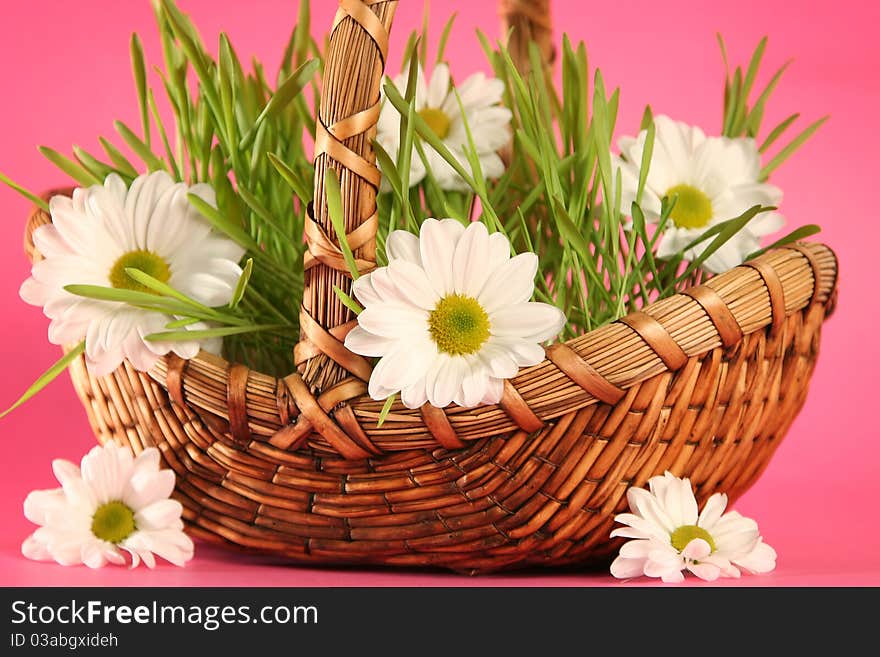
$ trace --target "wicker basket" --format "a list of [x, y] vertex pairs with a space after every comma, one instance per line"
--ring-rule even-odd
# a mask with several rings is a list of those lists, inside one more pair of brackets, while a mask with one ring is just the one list
[[[296, 350], [297, 371], [281, 380], [204, 353], [189, 362], [169, 355], [148, 373], [137, 372], [127, 363], [105, 378], [90, 377], [81, 358], [72, 365], [72, 380], [100, 443], [115, 440], [136, 450], [156, 445], [177, 475], [177, 494], [192, 536], [314, 563], [434, 565], [472, 573], [534, 564], [547, 566], [603, 559], [617, 546], [609, 537], [614, 515], [626, 507], [625, 491], [666, 470], [690, 477], [701, 503], [716, 490], [737, 498], [758, 478], [804, 402], [818, 351], [821, 325], [834, 305], [837, 265], [833, 251], [820, 244], [799, 244], [775, 251], [574, 340], [547, 348], [547, 359], [508, 382], [499, 406], [409, 410], [396, 403], [382, 428], [376, 426], [382, 404], [366, 396], [370, 362], [345, 350], [341, 341], [354, 320], [332, 291], [332, 285], [350, 288], [341, 253], [330, 237], [323, 182], [328, 167], [340, 174], [350, 244], [364, 270], [374, 263], [378, 172], [371, 149], [388, 34], [397, 1], [341, 0], [329, 43], [316, 148], [314, 221], [308, 231], [301, 341]], [[28, 223], [26, 245], [30, 257], [39, 258], [29, 236], [50, 217], [37, 210]]]

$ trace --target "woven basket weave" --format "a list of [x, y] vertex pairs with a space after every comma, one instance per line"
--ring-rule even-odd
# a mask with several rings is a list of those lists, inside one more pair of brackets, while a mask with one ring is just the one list
[[[469, 572], [582, 562], [605, 558], [618, 545], [609, 539], [614, 515], [626, 508], [625, 491], [664, 471], [691, 478], [700, 502], [718, 490], [736, 499], [759, 477], [804, 401], [818, 351], [821, 327], [836, 298], [837, 262], [832, 250], [820, 244], [797, 244], [770, 253], [583, 336], [547, 348], [547, 359], [507, 382], [501, 404], [483, 407], [409, 410], [396, 403], [381, 429], [376, 424], [382, 405], [366, 396], [370, 362], [345, 350], [341, 341], [355, 321], [332, 291], [333, 284], [350, 290], [345, 264], [329, 227], [323, 183], [328, 168], [339, 172], [349, 240], [362, 271], [375, 265], [376, 193], [380, 178], [370, 146], [378, 114], [379, 88], [396, 1], [341, 0], [329, 42], [316, 144], [314, 221], [308, 227], [301, 343], [295, 348], [297, 371], [280, 380], [204, 353], [188, 362], [168, 355], [146, 374], [126, 363], [107, 377], [90, 377], [81, 358], [71, 366], [72, 380], [100, 443], [113, 440], [139, 450], [155, 445], [177, 475], [176, 493], [192, 536], [314, 563], [433, 565]], [[28, 222], [25, 243], [30, 258], [38, 260], [30, 235], [50, 217], [37, 209]], [[543, 30], [546, 12], [531, 16], [532, 29]], [[512, 12], [526, 3], [507, 1], [501, 7]]]

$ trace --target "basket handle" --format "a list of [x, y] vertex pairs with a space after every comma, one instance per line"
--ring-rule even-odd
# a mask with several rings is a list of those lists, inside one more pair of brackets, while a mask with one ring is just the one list
[[552, 68], [556, 55], [553, 40], [551, 9], [551, 0], [498, 0], [498, 11], [501, 21], [501, 36], [506, 39], [511, 58], [523, 76], [527, 75], [531, 68], [529, 57], [529, 42], [534, 41], [537, 45], [546, 71]]
[[312, 220], [306, 219], [306, 237], [308, 248], [304, 264], [304, 291], [300, 322], [301, 330], [300, 342], [295, 349], [295, 361], [303, 377], [313, 388], [326, 389], [352, 373], [360, 378], [369, 377], [370, 363], [345, 349], [341, 341], [355, 318], [334, 292], [334, 285], [350, 294], [351, 280], [329, 217], [325, 183], [329, 171], [333, 170], [339, 178], [346, 234], [361, 273], [368, 271], [375, 266], [376, 195], [380, 180], [371, 141], [375, 136], [380, 104], [380, 88], [388, 46], [388, 36], [398, 0], [340, 0], [330, 35], [325, 60], [322, 97], [316, 123], [314, 197]]
[[[367, 360], [348, 351], [341, 341], [354, 322], [352, 314], [334, 292], [334, 286], [350, 294], [351, 279], [329, 217], [325, 184], [329, 170], [335, 171], [339, 179], [347, 240], [354, 254], [359, 272], [364, 273], [375, 267], [375, 239], [377, 227], [376, 198], [380, 177], [371, 143], [375, 136], [380, 107], [380, 88], [388, 47], [388, 36], [398, 0], [339, 0], [339, 7], [332, 26], [325, 61], [322, 98], [316, 126], [314, 196], [311, 218], [305, 223], [308, 249], [305, 259], [303, 304], [300, 317], [301, 335], [294, 355], [299, 372], [313, 389], [325, 390], [352, 374], [363, 380], [368, 380], [371, 369]], [[533, 39], [539, 44], [544, 62], [551, 66], [554, 57], [548, 0], [498, 0], [504, 35], [511, 29], [509, 43], [514, 60], [522, 72], [528, 71], [528, 42]]]

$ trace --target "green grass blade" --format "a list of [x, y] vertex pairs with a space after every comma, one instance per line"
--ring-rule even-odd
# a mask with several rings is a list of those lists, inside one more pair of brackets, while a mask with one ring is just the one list
[[237, 307], [241, 301], [245, 293], [253, 271], [253, 258], [248, 258], [246, 262], [231, 299], [228, 306], [233, 309]]
[[256, 252], [261, 250], [259, 246], [250, 235], [247, 234], [239, 225], [235, 225], [228, 219], [216, 208], [205, 201], [200, 197], [194, 194], [189, 194], [188, 199], [199, 212], [220, 232], [224, 234], [241, 246], [251, 251]]
[[279, 115], [295, 98], [299, 96], [312, 79], [319, 67], [320, 62], [313, 59], [303, 64], [279, 86], [255, 121], [253, 126], [240, 142], [239, 148], [243, 150], [249, 147], [252, 143], [260, 126], [267, 120]]
[[397, 393], [394, 393], [386, 399], [382, 409], [381, 410], [377, 420], [377, 428], [381, 428], [389, 415], [393, 405], [397, 398]]
[[133, 179], [139, 175], [138, 171], [118, 149], [104, 137], [100, 137], [99, 142], [118, 171], [125, 176]]
[[148, 167], [150, 171], [166, 170], [166, 168], [162, 162], [152, 151], [148, 145], [144, 142], [126, 125], [120, 121], [115, 121], [114, 126], [126, 144]]
[[179, 341], [199, 341], [212, 338], [260, 332], [285, 330], [291, 327], [280, 324], [272, 324], [260, 325], [254, 324], [245, 326], [222, 327], [200, 330], [186, 330], [157, 332], [144, 336], [144, 340], [152, 342]]
[[325, 186], [327, 201], [328, 213], [345, 261], [354, 280], [360, 277], [355, 259], [347, 240], [339, 180], [335, 170], [327, 169], [325, 176]]
[[769, 251], [806, 238], [819, 233], [821, 229], [818, 225], [810, 224], [799, 227], [783, 237], [769, 245], [758, 250], [748, 255], [746, 260], [751, 260]]
[[150, 125], [147, 95], [147, 81], [146, 68], [143, 48], [139, 36], [133, 33], [130, 43], [130, 56], [137, 94], [143, 133], [145, 142], [148, 148], [151, 144]]
[[363, 307], [356, 301], [337, 286], [333, 285], [334, 292], [339, 299], [353, 314], [358, 315], [363, 311]]
[[84, 352], [85, 348], [85, 341], [82, 341], [57, 361], [40, 376], [12, 405], [0, 414], [0, 418], [4, 417], [14, 410], [22, 405], [42, 390], [67, 368], [70, 364]]
[[48, 202], [35, 194], [27, 190], [23, 187], [16, 183], [0, 171], [0, 182], [30, 201], [48, 213], [49, 209], [49, 205]]
[[66, 157], [49, 147], [41, 146], [39, 148], [40, 153], [61, 170], [83, 186], [99, 185], [103, 182], [96, 176], [85, 168], [80, 164]]
[[785, 119], [771, 131], [758, 149], [760, 153], [764, 153], [788, 128], [796, 120], [800, 117], [800, 113], [795, 113]]
[[801, 146], [830, 118], [826, 116], [813, 123], [800, 133], [796, 137], [777, 153], [766, 166], [762, 168], [760, 175], [760, 180], [766, 180], [773, 171], [777, 168]]

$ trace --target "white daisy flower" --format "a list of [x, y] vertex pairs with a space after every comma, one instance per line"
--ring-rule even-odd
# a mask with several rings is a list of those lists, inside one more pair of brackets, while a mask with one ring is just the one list
[[407, 408], [418, 408], [427, 402], [441, 408], [453, 402], [466, 407], [499, 402], [503, 391], [503, 380], [515, 376], [520, 367], [535, 365], [544, 359], [542, 343], [556, 336], [566, 322], [563, 313], [555, 306], [531, 301], [538, 262], [536, 254], [526, 253], [511, 257], [509, 240], [500, 233], [489, 234], [484, 225], [475, 222], [466, 227], [455, 219], [425, 220], [418, 237], [405, 231], [393, 231], [385, 244], [390, 264], [356, 280], [352, 289], [365, 308], [358, 316], [358, 325], [346, 336], [345, 346], [355, 353], [381, 358], [370, 377], [369, 392], [374, 399], [381, 400], [398, 391]]
[[[186, 197], [191, 192], [213, 205], [215, 195], [209, 185], [176, 183], [166, 172], [156, 172], [136, 178], [129, 189], [118, 175], [110, 174], [102, 185], [76, 189], [71, 197], [57, 195], [50, 200], [51, 223], [34, 230], [33, 240], [43, 259], [33, 265], [31, 275], [21, 286], [20, 295], [28, 303], [43, 307], [44, 314], [51, 319], [47, 337], [55, 345], [73, 344], [85, 339], [86, 361], [90, 372], [97, 377], [113, 371], [126, 358], [137, 370], [148, 371], [159, 357], [171, 351], [186, 359], [196, 356], [200, 347], [218, 354], [222, 341], [146, 342], [144, 336], [164, 330], [173, 317], [117, 303], [83, 298], [63, 290], [66, 285], [83, 284], [150, 292], [126, 274], [125, 268], [137, 268], [207, 306], [220, 306], [230, 301], [242, 269], [237, 265], [245, 250], [214, 231]], [[192, 330], [208, 328], [203, 322], [186, 327]]]
[[[697, 127], [674, 121], [664, 115], [655, 118], [655, 141], [641, 205], [647, 220], [654, 223], [659, 221], [662, 198], [678, 196], [658, 246], [657, 256], [664, 258], [676, 254], [714, 225], [737, 217], [754, 205], [776, 206], [783, 200], [780, 188], [759, 181], [760, 156], [753, 139], [744, 138], [708, 137]], [[758, 215], [705, 261], [703, 267], [709, 271], [719, 273], [741, 264], [748, 254], [758, 249], [760, 238], [776, 231], [785, 223], [782, 216], [774, 211]], [[637, 138], [625, 137], [618, 140], [622, 156], [614, 160], [622, 178], [622, 208], [627, 213], [637, 195], [640, 166], [647, 132], [643, 130]], [[710, 238], [685, 254], [688, 259], [694, 259], [711, 243]]]
[[[500, 80], [486, 77], [483, 73], [476, 73], [467, 78], [457, 89], [461, 102], [461, 108], [452, 87], [448, 65], [440, 63], [436, 65], [426, 85], [424, 72], [419, 68], [414, 101], [415, 109], [465, 168], [469, 168], [463, 149], [468, 143], [465, 121], [472, 134], [484, 176], [489, 179], [499, 178], [505, 169], [497, 151], [510, 139], [509, 125], [512, 115], [509, 109], [499, 106], [505, 88]], [[400, 115], [390, 102], [384, 101], [377, 126], [377, 140], [395, 161], [400, 147]], [[425, 157], [429, 171], [443, 190], [467, 190], [467, 185], [448, 163], [428, 144], [424, 144]], [[414, 147], [411, 158], [410, 186], [418, 184], [426, 175], [425, 164]], [[407, 76], [401, 73], [392, 82], [402, 95], [406, 91]], [[389, 191], [388, 183], [383, 183], [383, 191]]]
[[182, 506], [178, 501], [169, 499], [175, 483], [174, 471], [159, 468], [160, 455], [156, 448], [148, 448], [134, 458], [129, 450], [109, 442], [104, 447], [96, 446], [81, 460], [81, 467], [62, 459], [53, 460], [53, 471], [62, 488], [30, 492], [24, 503], [25, 516], [40, 527], [22, 543], [22, 554], [34, 560], [53, 560], [62, 565], [84, 564], [94, 569], [110, 563], [124, 565], [128, 553], [133, 568], [143, 561], [150, 569], [155, 566], [155, 555], [181, 567], [193, 557], [192, 540], [183, 531]]
[[712, 494], [699, 514], [689, 478], [680, 479], [667, 472], [662, 476], [655, 476], [648, 481], [650, 492], [640, 488], [628, 488], [627, 497], [632, 513], [618, 514], [614, 520], [627, 526], [612, 530], [611, 537], [635, 538], [622, 546], [619, 555], [611, 565], [611, 574], [620, 579], [642, 576], [659, 577], [666, 582], [681, 582], [684, 578], [683, 571], [687, 570], [705, 580], [712, 581], [720, 577], [740, 577], [740, 568], [752, 573], [767, 573], [775, 568], [776, 554], [773, 548], [763, 542], [756, 522], [733, 511], [726, 513], [727, 495], [719, 493]]

